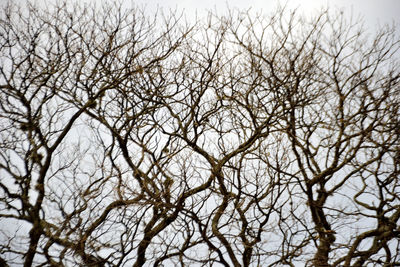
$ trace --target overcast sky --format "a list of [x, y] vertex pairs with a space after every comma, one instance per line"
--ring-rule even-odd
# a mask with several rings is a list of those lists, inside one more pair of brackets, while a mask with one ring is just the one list
[[[352, 14], [356, 16], [361, 15], [364, 19], [367, 27], [372, 27], [395, 22], [400, 33], [400, 0], [122, 0], [122, 2], [139, 4], [140, 6], [145, 5], [149, 9], [154, 10], [157, 6], [167, 10], [172, 9], [185, 10], [186, 16], [193, 16], [196, 10], [198, 14], [204, 14], [206, 10], [216, 10], [221, 14], [228, 6], [232, 8], [237, 8], [245, 10], [250, 8], [254, 11], [262, 11], [266, 13], [272, 12], [278, 4], [284, 5], [286, 3], [290, 9], [298, 8], [302, 13], [309, 14], [316, 11], [325, 6], [342, 9], [347, 14]], [[51, 3], [55, 2], [51, 0], [31, 0], [41, 5], [45, 1]], [[107, 2], [116, 0], [82, 0], [88, 2]], [[11, 0], [12, 2], [25, 3], [29, 0]], [[68, 2], [81, 2], [77, 0], [65, 0]], [[5, 3], [9, 0], [0, 0], [0, 3]]]
[[190, 16], [197, 10], [200, 14], [208, 9], [217, 10], [221, 13], [228, 6], [243, 9], [251, 8], [251, 10], [259, 11], [262, 10], [267, 14], [279, 4], [287, 4], [289, 8], [297, 8], [303, 13], [308, 14], [320, 9], [322, 6], [326, 6], [343, 9], [348, 14], [352, 14], [356, 16], [361, 15], [364, 19], [367, 27], [372, 27], [375, 25], [395, 22], [398, 25], [400, 25], [400, 0], [234, 0], [226, 1], [222, 0], [218, 1], [214, 0], [133, 0], [134, 3], [143, 4], [152, 9], [158, 6], [166, 9], [173, 8], [184, 9], [186, 14]]

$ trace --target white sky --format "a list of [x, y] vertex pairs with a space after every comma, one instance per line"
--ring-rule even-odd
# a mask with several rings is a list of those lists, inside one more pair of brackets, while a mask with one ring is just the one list
[[[141, 6], [146, 5], [150, 10], [154, 10], [158, 6], [166, 10], [173, 9], [184, 10], [186, 15], [190, 17], [194, 15], [197, 10], [197, 14], [203, 14], [207, 10], [217, 10], [219, 14], [226, 10], [227, 6], [245, 10], [249, 8], [253, 11], [262, 11], [266, 13], [272, 12], [278, 4], [284, 5], [286, 2], [290, 9], [298, 8], [302, 13], [307, 14], [318, 10], [324, 6], [339, 8], [348, 14], [352, 14], [357, 17], [359, 15], [363, 17], [367, 27], [370, 28], [379, 25], [396, 22], [397, 28], [397, 32], [400, 32], [400, 0], [118, 0], [127, 3], [133, 3]], [[25, 3], [29, 0], [0, 0], [0, 4], [4, 4], [8, 1], [19, 3]], [[30, 0], [40, 5], [47, 1], [52, 4], [55, 1], [49, 0]], [[94, 2], [99, 3], [117, 0], [82, 0], [86, 2]], [[78, 0], [65, 0], [68, 2], [83, 2]]]
[[400, 0], [232, 0], [228, 1], [222, 0], [218, 1], [214, 0], [133, 0], [132, 2], [141, 5], [147, 5], [147, 8], [154, 9], [157, 5], [166, 9], [172, 8], [173, 9], [178, 8], [178, 10], [184, 9], [186, 14], [190, 16], [194, 14], [195, 10], [200, 14], [209, 9], [216, 10], [222, 13], [227, 6], [243, 9], [251, 8], [254, 11], [264, 11], [266, 14], [273, 10], [279, 3], [283, 5], [287, 2], [289, 9], [298, 8], [302, 13], [307, 14], [320, 9], [323, 6], [339, 8], [349, 14], [364, 17], [367, 28], [394, 22], [400, 27]]

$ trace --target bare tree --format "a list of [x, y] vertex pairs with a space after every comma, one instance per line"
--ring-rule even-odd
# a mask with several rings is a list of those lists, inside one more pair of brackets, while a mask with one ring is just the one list
[[400, 264], [400, 182], [399, 178], [400, 160], [400, 76], [398, 60], [399, 40], [393, 28], [384, 27], [371, 38], [364, 33], [359, 23], [325, 10], [313, 18], [307, 19], [280, 9], [269, 17], [236, 11], [220, 17], [210, 13], [206, 18], [190, 23], [173, 13], [150, 15], [140, 9], [114, 5], [72, 7], [66, 3], [47, 8], [7, 6], [2, 10], [0, 26], [0, 116], [1, 234], [0, 252], [2, 264], [32, 266], [326, 266], [394, 266]]

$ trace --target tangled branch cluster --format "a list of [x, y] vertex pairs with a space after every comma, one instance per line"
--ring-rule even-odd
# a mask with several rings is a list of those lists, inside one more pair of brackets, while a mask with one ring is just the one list
[[116, 5], [97, 7], [75, 7], [62, 4], [48, 9], [5, 7], [1, 13], [0, 32], [0, 244], [1, 264], [32, 266], [356, 266], [394, 266], [400, 262], [400, 141], [400, 109], [399, 40], [392, 28], [384, 28], [368, 39], [358, 23], [327, 11], [307, 20], [285, 10], [278, 10], [270, 17], [234, 11], [225, 16], [210, 15], [204, 19], [190, 24], [175, 14], [149, 16], [144, 10]]

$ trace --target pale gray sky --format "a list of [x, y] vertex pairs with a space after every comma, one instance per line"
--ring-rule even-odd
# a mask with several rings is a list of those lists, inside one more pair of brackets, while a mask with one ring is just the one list
[[[254, 11], [262, 11], [266, 13], [272, 12], [278, 4], [284, 5], [286, 2], [290, 9], [298, 8], [303, 14], [309, 14], [320, 9], [321, 7], [326, 6], [338, 8], [349, 14], [351, 13], [356, 16], [361, 15], [364, 19], [367, 27], [372, 27], [376, 25], [381, 25], [394, 22], [400, 27], [400, 0], [122, 0], [122, 2], [138, 4], [139, 5], [146, 5], [148, 9], [153, 10], [158, 6], [166, 10], [171, 9], [184, 10], [186, 15], [190, 17], [194, 15], [197, 10], [197, 14], [204, 14], [206, 10], [216, 10], [220, 13], [224, 12], [228, 6], [232, 8], [246, 9], [250, 8]], [[103, 2], [114, 1], [116, 0], [82, 0], [88, 2], [94, 2], [98, 3]], [[50, 3], [54, 1], [49, 0], [31, 0], [41, 5], [46, 1]], [[21, 3], [28, 2], [28, 0], [11, 0], [12, 2]], [[3, 4], [10, 0], [0, 0], [0, 3]], [[66, 0], [73, 3], [76, 0]]]
[[348, 13], [356, 16], [361, 15], [364, 19], [367, 27], [372, 27], [375, 25], [395, 22], [398, 25], [400, 25], [400, 0], [234, 0], [226, 1], [222, 0], [218, 1], [214, 0], [133, 0], [132, 2], [141, 5], [147, 5], [151, 10], [157, 6], [167, 9], [172, 8], [184, 9], [186, 14], [190, 16], [197, 10], [200, 14], [209, 9], [216, 10], [222, 13], [228, 6], [241, 9], [246, 9], [250, 8], [254, 11], [263, 11], [267, 13], [271, 12], [279, 3], [283, 6], [286, 2], [290, 9], [297, 8], [304, 14], [308, 14], [320, 9], [322, 6], [326, 6], [338, 8]]

